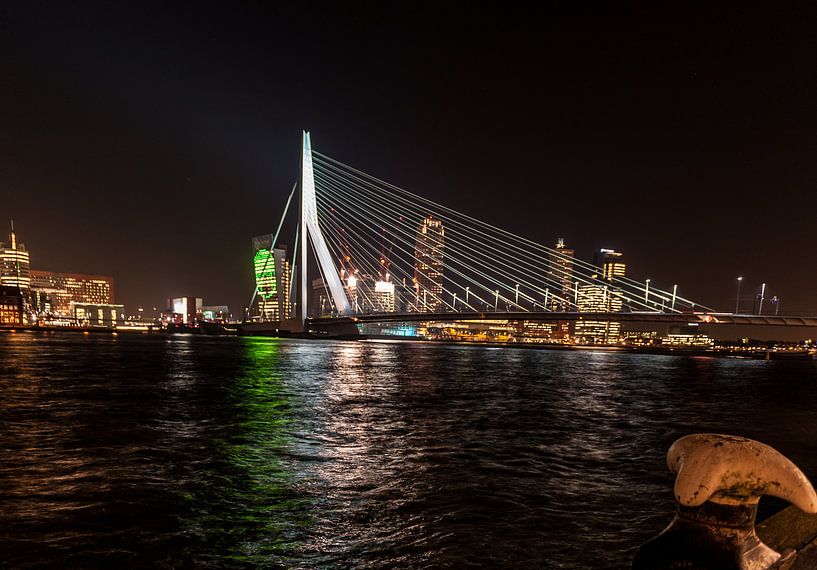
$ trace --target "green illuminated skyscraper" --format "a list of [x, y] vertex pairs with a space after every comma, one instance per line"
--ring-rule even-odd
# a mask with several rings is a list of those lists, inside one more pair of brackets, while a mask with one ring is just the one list
[[253, 311], [257, 319], [264, 321], [280, 321], [291, 317], [291, 308], [289, 296], [290, 280], [290, 272], [289, 263], [286, 257], [286, 247], [272, 248], [272, 237], [269, 233], [252, 239], [253, 247], [253, 268], [257, 290], [256, 305]]

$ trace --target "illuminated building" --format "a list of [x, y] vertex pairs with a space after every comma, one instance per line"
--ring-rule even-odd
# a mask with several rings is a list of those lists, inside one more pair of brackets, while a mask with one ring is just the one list
[[291, 269], [287, 256], [286, 246], [272, 248], [272, 237], [270, 233], [252, 238], [253, 250], [253, 267], [257, 290], [256, 299], [257, 303], [256, 316], [263, 321], [278, 321], [291, 318], [292, 310], [290, 295]]
[[418, 337], [417, 325], [410, 323], [391, 323], [387, 324], [375, 323], [368, 323], [359, 325], [360, 332], [365, 335], [378, 335], [404, 337]]
[[52, 296], [48, 291], [32, 288], [28, 293], [25, 300], [28, 304], [28, 306], [33, 313], [40, 316], [44, 316], [53, 315], [52, 300]]
[[398, 308], [397, 295], [395, 284], [391, 282], [391, 261], [389, 257], [391, 253], [391, 247], [387, 247], [385, 230], [384, 229], [379, 260], [379, 279], [375, 282], [373, 294], [375, 307], [374, 312], [396, 312]]
[[553, 281], [559, 284], [549, 304], [549, 309], [555, 311], [569, 311], [570, 307], [567, 302], [573, 295], [573, 272], [575, 251], [566, 247], [563, 238], [558, 238], [555, 248], [555, 251], [550, 253], [550, 265], [549, 272]]
[[342, 269], [340, 275], [344, 290], [349, 303], [352, 308], [353, 312], [357, 313], [361, 312], [361, 307], [358, 294], [359, 285], [359, 281], [356, 270], [346, 270]]
[[391, 277], [389, 273], [390, 263], [385, 256], [385, 250], [381, 249], [377, 276], [370, 273], [362, 272], [356, 265], [347, 244], [343, 244], [345, 251], [339, 260], [340, 264], [339, 276], [349, 305], [354, 313], [364, 313], [395, 312], [396, 301], [395, 288], [390, 281]]
[[662, 345], [678, 347], [690, 347], [710, 349], [714, 347], [714, 339], [705, 334], [699, 334], [671, 333], [661, 340]]
[[420, 223], [417, 234], [415, 249], [415, 261], [414, 282], [415, 294], [414, 309], [421, 312], [439, 312], [442, 307], [444, 256], [444, 229], [442, 221], [434, 218], [430, 214]]
[[163, 312], [163, 321], [176, 324], [191, 324], [199, 320], [203, 320], [202, 306], [203, 306], [202, 298], [186, 296], [182, 297], [171, 298], [167, 300], [168, 309]]
[[73, 303], [85, 303], [105, 305], [114, 303], [114, 279], [110, 276], [55, 272], [39, 270], [30, 270], [31, 288], [36, 291], [45, 293], [50, 300], [50, 313], [59, 316], [74, 316]]
[[603, 279], [612, 282], [617, 277], [624, 277], [626, 274], [626, 264], [622, 253], [611, 249], [602, 248], [594, 255], [594, 264], [601, 269], [601, 275]]
[[216, 306], [202, 306], [201, 312], [203, 320], [211, 322], [227, 322], [230, 317], [229, 309], [227, 305], [218, 305]]
[[10, 242], [7, 244], [0, 243], [0, 286], [5, 286], [16, 287], [24, 291], [28, 290], [31, 286], [30, 269], [30, 257], [29, 253], [23, 244], [17, 242], [16, 235], [14, 231], [12, 222], [10, 237]]
[[277, 303], [277, 284], [275, 279], [274, 262], [274, 253], [267, 249], [260, 249], [255, 254], [253, 260], [253, 265], [259, 303], [259, 312], [265, 320], [275, 320], [274, 308]]
[[640, 346], [650, 346], [655, 344], [658, 340], [658, 335], [657, 331], [652, 330], [650, 331], [628, 331], [622, 333], [622, 339], [625, 344]]
[[517, 341], [522, 342], [564, 342], [567, 338], [561, 322], [533, 321], [517, 321]]
[[[575, 310], [575, 305], [570, 303], [574, 295], [573, 274], [575, 250], [566, 247], [563, 238], [558, 238], [554, 251], [550, 253], [550, 265], [549, 270], [551, 281], [549, 285], [555, 288], [550, 299], [545, 301], [546, 309], [552, 311], [565, 312]], [[556, 323], [557, 329], [553, 336], [563, 339], [569, 336], [571, 324], [569, 321], [560, 321]]]
[[[270, 262], [273, 269], [271, 279], [267, 270], [261, 277], [265, 280], [265, 294], [260, 301], [260, 312], [265, 316], [265, 320], [279, 321], [291, 318], [292, 310], [290, 299], [290, 289], [291, 271], [290, 264], [287, 258], [287, 252], [286, 245], [272, 250], [271, 257], [264, 255], [264, 267], [269, 268]], [[260, 274], [256, 271], [257, 282]], [[262, 290], [259, 285], [259, 296]]]
[[696, 324], [692, 324], [685, 326], [671, 326], [667, 336], [661, 339], [662, 345], [674, 347], [678, 347], [701, 348], [710, 349], [714, 347], [714, 339], [701, 332]]
[[391, 281], [375, 280], [371, 274], [362, 273], [355, 269], [348, 271], [342, 269], [340, 274], [346, 296], [352, 308], [355, 313], [368, 313], [395, 312], [397, 308], [397, 291], [395, 286]]
[[[594, 256], [594, 263], [601, 271], [601, 277], [595, 275], [592, 283], [580, 284], [577, 288], [577, 308], [578, 312], [595, 313], [614, 313], [622, 311], [622, 297], [612, 284], [616, 278], [624, 277], [626, 273], [626, 266], [622, 253], [609, 249], [602, 249]], [[575, 335], [577, 342], [584, 344], [614, 344], [620, 342], [621, 332], [620, 322], [587, 320], [582, 319], [575, 323]]]
[[376, 281], [374, 288], [374, 295], [375, 311], [382, 312], [396, 312], [395, 287], [393, 283], [386, 281]]
[[124, 306], [113, 304], [73, 303], [75, 321], [81, 326], [101, 326], [112, 327], [124, 322]]
[[342, 244], [344, 251], [341, 255], [339, 261], [340, 268], [339, 277], [346, 297], [353, 313], [364, 313], [395, 312], [395, 287], [390, 281], [389, 268], [390, 264], [385, 257], [385, 250], [382, 249], [379, 261], [379, 267], [376, 272], [368, 273], [362, 271], [357, 267], [347, 243]]
[[[577, 289], [577, 310], [581, 313], [608, 313], [609, 295], [608, 286], [596, 282], [589, 284], [580, 284]], [[606, 321], [587, 320], [583, 319], [575, 321], [575, 333], [576, 341], [582, 344], [606, 344], [610, 335], [610, 323]]]
[[290, 295], [291, 287], [291, 269], [290, 264], [286, 254], [286, 247], [275, 249], [276, 262], [281, 267], [277, 274], [280, 275], [279, 284], [279, 290], [282, 294], [279, 296], [281, 307], [280, 309], [283, 319], [291, 319], [293, 313]]
[[469, 321], [437, 322], [419, 323], [416, 330], [418, 336], [439, 340], [449, 340], [479, 342], [513, 342], [518, 332], [518, 322], [503, 320], [487, 320]]
[[0, 286], [0, 326], [19, 325], [23, 325], [23, 297], [18, 286]]
[[[622, 253], [611, 249], [606, 249], [602, 248], [596, 255], [595, 264], [602, 268], [602, 278], [612, 284], [616, 278], [626, 277], [626, 264]], [[613, 313], [622, 311], [622, 298], [615, 289], [607, 298], [607, 312]], [[619, 322], [609, 322], [608, 326], [607, 343], [619, 342], [621, 326]]]

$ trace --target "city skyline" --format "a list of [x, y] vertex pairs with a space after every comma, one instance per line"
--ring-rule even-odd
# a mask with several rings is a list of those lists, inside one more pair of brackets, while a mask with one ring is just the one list
[[[575, 251], [560, 237], [541, 259], [546, 261], [539, 286], [540, 299], [530, 287], [537, 285], [526, 281], [524, 289], [506, 282], [501, 296], [498, 289], [492, 303], [476, 293], [483, 284], [466, 280], [477, 287], [469, 303], [468, 289], [459, 278], [446, 277], [445, 220], [465, 219], [477, 233], [491, 226], [449, 210], [443, 219], [424, 213], [417, 224], [411, 220], [426, 207], [414, 205], [415, 215], [407, 212], [392, 214], [417, 233], [401, 238], [407, 229], [377, 230], [379, 249], [373, 261], [359, 257], [361, 244], [355, 225], [345, 228], [343, 220], [353, 221], [355, 213], [339, 217], [324, 229], [339, 264], [335, 267], [352, 308], [350, 313], [339, 313], [328, 298], [310, 301], [310, 316], [372, 315], [378, 313], [402, 313], [406, 321], [419, 322], [410, 313], [455, 313], [459, 311], [517, 311], [517, 317], [496, 326], [470, 325], [467, 317], [458, 332], [445, 323], [439, 330], [422, 325], [414, 332], [431, 339], [480, 339], [483, 332], [503, 338], [502, 342], [531, 342], [573, 345], [615, 345], [633, 348], [668, 347], [709, 351], [731, 351], [730, 335], [716, 334], [727, 346], [713, 344], [716, 338], [697, 328], [701, 322], [677, 321], [667, 329], [654, 323], [644, 331], [627, 314], [654, 311], [664, 314], [689, 314], [697, 305], [680, 296], [676, 299], [677, 287], [663, 291], [648, 279], [641, 283], [628, 277], [627, 257], [619, 251], [603, 247], [593, 253], [593, 265], [575, 256]], [[113, 277], [55, 272], [30, 269], [30, 253], [12, 230], [8, 246], [0, 243], [0, 281], [4, 282], [2, 320], [6, 325], [20, 322], [19, 309], [25, 314], [22, 324], [43, 323], [52, 326], [122, 326], [126, 318], [124, 305], [113, 303]], [[287, 321], [298, 303], [288, 295], [293, 288], [290, 259], [287, 246], [268, 234], [252, 238], [252, 268], [256, 282], [255, 303], [248, 312], [231, 310], [225, 305], [205, 305], [199, 296], [170, 298], [155, 311], [127, 311], [137, 318], [131, 324], [148, 324], [161, 314], [161, 322], [168, 327], [227, 322], [244, 318], [256, 323]], [[762, 294], [745, 313], [778, 315], [779, 300]], [[400, 244], [413, 248], [409, 266], [393, 265], [393, 249]], [[588, 316], [555, 321], [541, 320], [536, 311], [555, 311]], [[324, 224], [340, 210], [327, 206], [327, 196], [320, 195], [317, 207]], [[509, 277], [505, 258], [489, 254], [488, 258], [498, 265], [499, 274]], [[327, 292], [322, 278], [312, 279], [313, 297]], [[777, 337], [780, 341], [804, 339], [796, 329]], [[455, 246], [474, 241], [456, 232]], [[463, 267], [457, 248], [449, 262]], [[404, 275], [401, 283], [391, 281], [394, 270]], [[12, 288], [23, 295], [18, 310]], [[318, 177], [325, 191], [327, 175], [322, 170]], [[363, 325], [363, 334], [381, 334]], [[16, 287], [23, 275], [27, 286]], [[393, 203], [406, 204], [405, 195]], [[454, 268], [454, 275], [468, 277]], [[377, 199], [370, 205], [378, 212]], [[605, 313], [594, 321], [593, 313]], [[465, 292], [458, 300], [456, 290]]]
[[[57, 272], [30, 268], [30, 252], [22, 241], [17, 240], [16, 233], [11, 230], [9, 244], [0, 241], [0, 277], [5, 285], [17, 286], [18, 279], [24, 281], [21, 290], [34, 289], [51, 292], [56, 289], [74, 288], [79, 302], [96, 302], [105, 304], [114, 302], [114, 280], [113, 276], [70, 272]], [[291, 271], [287, 245], [279, 241], [274, 249], [274, 254], [260, 260], [259, 255], [271, 247], [272, 234], [265, 234], [253, 238], [253, 260], [248, 274], [255, 274], [256, 290], [247, 304], [236, 307], [232, 312], [238, 319], [242, 308], [249, 308], [251, 315], [263, 303], [262, 299], [269, 298], [274, 307], [265, 311], [274, 311], [276, 316], [281, 312], [286, 316], [294, 301], [289, 298]], [[443, 223], [429, 215], [420, 222], [413, 266], [415, 295], [424, 290], [430, 293], [432, 301], [425, 301], [431, 311], [431, 306], [452, 308], [451, 304], [445, 305], [443, 259], [437, 253], [429, 266], [425, 260], [437, 246], [442, 253], [443, 237], [433, 243], [422, 236], [429, 223], [436, 224], [442, 235]], [[558, 294], [559, 287], [555, 287], [545, 306], [551, 311], [579, 309], [577, 303], [568, 301], [571, 296], [578, 298], [574, 283], [569, 282], [573, 269], [573, 259], [583, 259], [575, 256], [575, 250], [566, 246], [565, 239], [560, 237], [556, 240], [549, 262], [554, 280], [562, 280], [561, 298]], [[602, 247], [587, 256], [599, 270], [600, 278], [609, 280], [613, 277], [624, 277], [626, 264], [622, 261], [609, 261], [622, 257], [621, 253], [609, 248]], [[752, 314], [758, 312], [758, 300], [762, 297], [772, 308], [780, 301], [765, 288], [765, 282], [753, 289], [737, 291], [741, 313]], [[146, 310], [157, 315], [169, 307], [159, 301], [145, 305], [128, 306], [128, 313], [133, 316]], [[349, 286], [348, 277], [357, 282], [359, 271], [355, 269], [344, 269], [344, 262], [352, 266], [352, 258], [339, 259], [339, 274], [347, 290]], [[370, 295], [374, 296], [374, 286], [391, 280], [391, 276], [384, 280], [382, 271], [373, 275], [363, 274], [359, 276], [373, 281]], [[276, 290], [279, 274], [283, 275], [284, 292], [280, 299]], [[58, 303], [67, 307], [72, 295], [65, 295]], [[272, 287], [268, 296], [263, 294], [264, 283]], [[96, 288], [104, 285], [104, 290], [84, 292], [87, 287]], [[267, 278], [262, 277], [258, 271], [270, 273]], [[742, 285], [744, 277], [737, 277], [737, 283]], [[391, 296], [396, 295], [392, 285], [389, 289]], [[174, 295], [178, 295], [179, 290], [166, 294]], [[387, 260], [381, 255], [381, 264]], [[647, 288], [651, 279], [646, 278]], [[275, 270], [267, 267], [274, 264]], [[379, 293], [385, 292], [381, 286]], [[746, 304], [752, 306], [747, 311]], [[68, 314], [63, 311], [55, 314]], [[621, 311], [619, 306], [614, 312]]]
[[[399, 15], [389, 6], [354, 16], [338, 6], [321, 13], [246, 8], [224, 23], [219, 9], [202, 5], [193, 26], [184, 7], [156, 13], [115, 7], [91, 15], [69, 7], [50, 7], [48, 20], [20, 4], [9, 9], [2, 69], [7, 84], [0, 101], [10, 111], [0, 149], [5, 218], [15, 217], [29, 247], [49, 269], [116, 274], [124, 304], [151, 307], [169, 295], [194, 293], [238, 307], [247, 304], [254, 284], [244, 268], [247, 237], [271, 231], [297, 173], [299, 129], [312, 128], [329, 154], [443, 203], [464, 202], [465, 211], [544, 244], [564, 235], [583, 258], [602, 246], [627, 251], [635, 267], [650, 267], [649, 278], [693, 288], [688, 294], [728, 310], [737, 276], [744, 276], [744, 291], [765, 281], [792, 311], [815, 312], [813, 250], [799, 234], [812, 223], [808, 204], [817, 173], [811, 152], [817, 117], [811, 104], [816, 81], [798, 56], [815, 52], [815, 40], [801, 9], [782, 9], [774, 14], [785, 37], [763, 33], [770, 15], [754, 8], [709, 7], [705, 12], [647, 8], [628, 13], [614, 9], [590, 23], [581, 10], [564, 7], [544, 16], [511, 14], [439, 30], [450, 13], [416, 8]], [[140, 21], [157, 19], [165, 24], [147, 35]], [[298, 45], [305, 30], [311, 38], [296, 55], [281, 46]], [[718, 30], [725, 21], [733, 32], [727, 41]], [[357, 74], [344, 73], [350, 61], [360, 62]], [[336, 22], [346, 23], [351, 33], [338, 36]], [[243, 65], [226, 66], [219, 53]], [[377, 52], [363, 38], [375, 36]]]

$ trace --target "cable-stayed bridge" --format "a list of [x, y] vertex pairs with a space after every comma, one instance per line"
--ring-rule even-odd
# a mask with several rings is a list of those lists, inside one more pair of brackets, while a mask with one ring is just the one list
[[[629, 276], [621, 253], [602, 249], [593, 264], [578, 258], [561, 240], [556, 247], [548, 247], [398, 187], [313, 150], [309, 133], [304, 131], [299, 192], [300, 211], [291, 264], [291, 329], [349, 323], [381, 323], [446, 321], [514, 320], [571, 324], [576, 335], [594, 338], [616, 336], [621, 323], [634, 322], [817, 326], [817, 318], [790, 316], [723, 313], [680, 295], [677, 285], [661, 289], [648, 280], [637, 280]], [[274, 246], [296, 189], [293, 190], [273, 241]]]

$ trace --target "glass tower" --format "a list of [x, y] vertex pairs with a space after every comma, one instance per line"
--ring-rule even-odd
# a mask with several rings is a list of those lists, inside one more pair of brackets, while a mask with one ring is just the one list
[[413, 305], [416, 311], [425, 312], [439, 312], [442, 308], [444, 256], [444, 227], [442, 221], [430, 215], [423, 219], [418, 228], [415, 249], [415, 264], [414, 279], [415, 297]]

